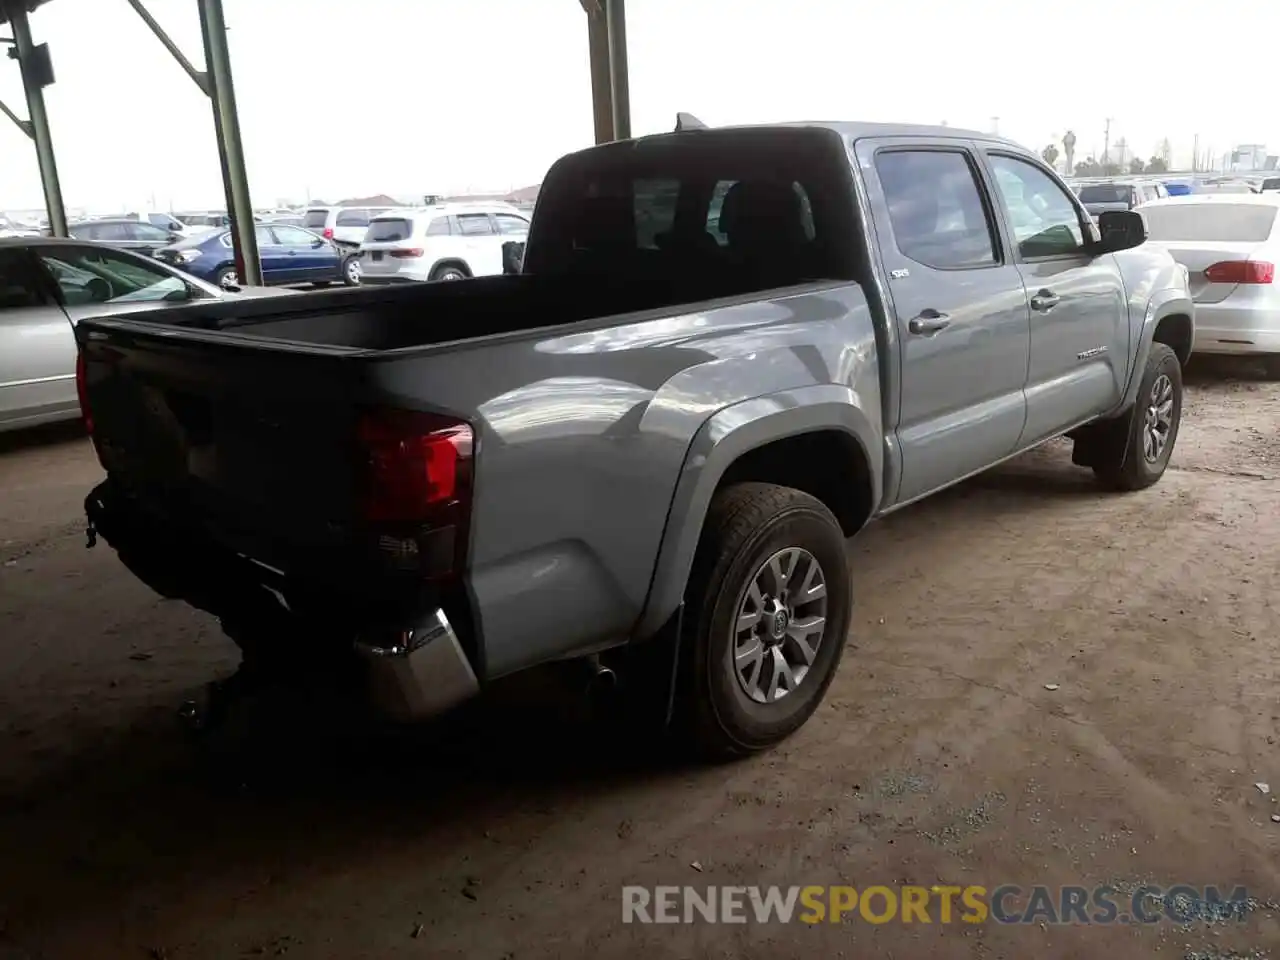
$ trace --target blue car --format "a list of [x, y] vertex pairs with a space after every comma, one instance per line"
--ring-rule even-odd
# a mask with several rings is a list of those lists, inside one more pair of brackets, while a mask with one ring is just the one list
[[[265, 284], [270, 285], [340, 282], [352, 286], [360, 284], [360, 264], [358, 252], [342, 249], [317, 234], [298, 226], [282, 224], [258, 224], [255, 228]], [[153, 254], [156, 258], [187, 273], [225, 289], [239, 286], [230, 231], [226, 229], [214, 229], [157, 249]]]

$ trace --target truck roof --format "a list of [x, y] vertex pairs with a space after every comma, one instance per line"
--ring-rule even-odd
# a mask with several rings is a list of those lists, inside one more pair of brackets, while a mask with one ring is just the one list
[[614, 143], [647, 143], [678, 139], [707, 133], [752, 130], [810, 128], [831, 130], [843, 138], [854, 140], [875, 137], [947, 138], [979, 141], [1000, 145], [1024, 153], [1030, 152], [1026, 147], [1011, 140], [994, 134], [962, 128], [938, 125], [893, 123], [862, 121], [796, 121], [775, 123], [731, 125], [652, 134]]

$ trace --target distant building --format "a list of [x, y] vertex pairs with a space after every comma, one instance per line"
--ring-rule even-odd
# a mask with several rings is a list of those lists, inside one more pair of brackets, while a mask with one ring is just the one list
[[1243, 172], [1267, 169], [1268, 154], [1265, 145], [1251, 144], [1253, 145], [1238, 145], [1227, 157], [1228, 170], [1232, 172]]
[[396, 207], [404, 205], [399, 201], [387, 195], [375, 195], [370, 197], [353, 198], [340, 201], [334, 206], [351, 207]]

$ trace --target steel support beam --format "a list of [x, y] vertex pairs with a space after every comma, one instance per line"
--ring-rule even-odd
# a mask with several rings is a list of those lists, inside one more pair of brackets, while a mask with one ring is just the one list
[[263, 285], [263, 277], [256, 237], [255, 223], [239, 126], [222, 0], [197, 0], [204, 46], [207, 80], [211, 89], [215, 128], [234, 247], [238, 279], [241, 284]]
[[631, 138], [631, 124], [629, 90], [629, 71], [626, 38], [625, 0], [605, 0], [605, 15], [609, 53], [609, 75], [614, 139], [622, 140]]
[[177, 45], [154, 18], [140, 0], [127, 0], [141, 19], [180, 66], [206, 96], [212, 97], [213, 95], [206, 73], [196, 69]]
[[623, 0], [580, 0], [587, 17], [595, 137], [597, 144], [630, 137], [630, 115], [628, 69], [625, 22], [625, 6]]
[[587, 10], [591, 85], [595, 140], [597, 144], [614, 140], [612, 88], [609, 63], [610, 53], [607, 25], [603, 9]]
[[26, 5], [20, 0], [9, 4], [0, 0], [0, 6], [4, 7], [12, 32], [28, 108], [28, 120], [25, 125], [6, 108], [5, 112], [28, 132], [34, 142], [50, 228], [53, 235], [64, 237], [68, 235], [66, 215], [43, 95], [43, 91], [31, 68], [33, 47]]
[[34, 134], [31, 125], [28, 121], [23, 120], [10, 108], [2, 101], [0, 101], [0, 112], [10, 119], [27, 137], [34, 139]]

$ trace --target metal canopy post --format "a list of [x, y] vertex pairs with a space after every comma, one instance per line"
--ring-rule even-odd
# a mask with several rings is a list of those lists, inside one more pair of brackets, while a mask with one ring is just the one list
[[629, 138], [631, 134], [628, 71], [624, 0], [580, 0], [588, 19], [590, 67], [595, 135], [597, 143]]
[[3, 111], [25, 131], [34, 141], [51, 233], [65, 238], [68, 234], [66, 215], [41, 85], [32, 68], [34, 47], [31, 36], [26, 5], [22, 0], [7, 3], [0, 0], [0, 5], [7, 17], [11, 28], [28, 108], [28, 120], [25, 124], [6, 107]]
[[198, 0], [198, 4], [207, 72], [206, 81], [211, 88], [216, 135], [236, 257], [237, 274], [240, 284], [263, 285], [264, 280], [257, 246], [255, 224], [242, 145], [233, 85], [222, 0]]
[[240, 135], [221, 0], [197, 0], [205, 57], [206, 71], [198, 71], [149, 12], [141, 0], [126, 0], [142, 20], [196, 85], [212, 102], [216, 136], [228, 215], [230, 220], [237, 275], [240, 284], [262, 285], [263, 281], [254, 220]]
[[588, 22], [589, 54], [595, 140], [597, 144], [604, 143], [614, 140], [614, 116], [610, 70], [610, 50], [607, 23], [604, 9], [599, 0], [581, 0]]
[[631, 135], [629, 88], [629, 72], [626, 39], [625, 0], [605, 0], [605, 16], [609, 58], [609, 75], [614, 139], [629, 139]]

